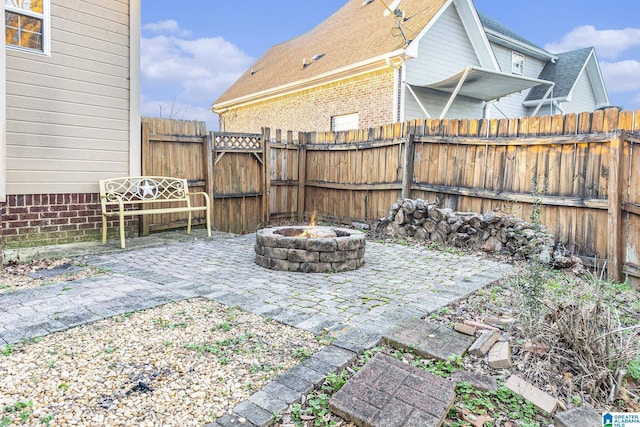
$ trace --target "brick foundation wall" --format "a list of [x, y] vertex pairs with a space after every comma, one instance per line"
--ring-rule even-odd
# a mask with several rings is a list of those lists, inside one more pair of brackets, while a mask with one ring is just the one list
[[355, 113], [359, 113], [359, 128], [366, 128], [391, 123], [395, 120], [394, 101], [394, 70], [389, 68], [298, 92], [232, 110], [221, 115], [221, 124], [226, 132], [249, 132], [260, 133], [263, 127], [301, 131], [331, 131], [331, 116]]
[[[1, 223], [2, 227], [2, 244], [8, 248], [15, 247], [36, 246], [94, 240], [100, 242], [102, 225], [99, 197], [97, 193], [85, 194], [51, 194], [29, 195], [7, 195], [6, 202], [0, 204], [2, 211]], [[137, 235], [138, 225], [138, 218], [134, 217], [126, 220], [127, 235]], [[109, 239], [119, 236], [118, 232], [117, 219], [110, 219], [108, 223]]]

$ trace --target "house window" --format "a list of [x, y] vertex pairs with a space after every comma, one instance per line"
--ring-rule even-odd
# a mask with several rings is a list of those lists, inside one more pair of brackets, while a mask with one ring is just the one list
[[15, 47], [27, 50], [48, 53], [48, 29], [49, 25], [47, 12], [49, 0], [5, 0], [5, 42], [7, 46]]
[[519, 75], [523, 75], [524, 65], [524, 55], [518, 52], [512, 51], [512, 62], [511, 73]]
[[350, 114], [334, 116], [331, 119], [331, 131], [343, 131], [347, 130], [358, 129], [359, 119], [359, 113]]

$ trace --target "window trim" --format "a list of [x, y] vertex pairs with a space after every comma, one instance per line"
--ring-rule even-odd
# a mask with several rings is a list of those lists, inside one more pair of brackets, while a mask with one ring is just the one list
[[[7, 44], [5, 38], [5, 48], [13, 50], [38, 55], [51, 56], [51, 27], [50, 4], [50, 0], [42, 0], [43, 4], [43, 10], [42, 14], [37, 13], [8, 5], [6, 5], [6, 1], [2, 2], [3, 16], [8, 11], [33, 18], [42, 19], [43, 22], [42, 27], [42, 50], [38, 50], [15, 45], [11, 44]], [[5, 33], [6, 31], [6, 23], [5, 25]]]
[[[511, 66], [511, 73], [513, 74], [520, 75], [524, 75], [524, 69], [525, 55], [521, 53], [516, 51], [512, 51]], [[517, 64], [521, 64], [520, 65], [519, 69], [516, 65]]]

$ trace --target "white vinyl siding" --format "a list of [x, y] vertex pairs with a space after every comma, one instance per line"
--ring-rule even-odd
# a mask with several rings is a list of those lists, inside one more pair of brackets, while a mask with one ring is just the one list
[[51, 0], [51, 55], [48, 59], [13, 50], [7, 52], [7, 194], [71, 193], [97, 192], [97, 180], [108, 176], [129, 175], [130, 113], [129, 0]]
[[[472, 45], [455, 6], [452, 3], [419, 43], [418, 57], [407, 62], [406, 81], [418, 85], [436, 82], [447, 78], [463, 70], [470, 65], [480, 65]], [[443, 110], [451, 94], [413, 86], [413, 90], [431, 117], [437, 118]], [[446, 117], [464, 118], [469, 117], [480, 117], [482, 113], [482, 102], [463, 97], [458, 97]], [[425, 118], [425, 114], [420, 107], [411, 93], [405, 89], [404, 121], [420, 118]]]
[[571, 93], [572, 102], [563, 103], [560, 105], [565, 113], [570, 113], [593, 112], [597, 107], [597, 101], [591, 84], [588, 75], [585, 71], [579, 78]]
[[406, 78], [409, 83], [421, 85], [436, 82], [447, 78], [463, 70], [470, 65], [480, 66], [479, 61], [456, 9], [452, 3], [419, 43], [418, 57], [407, 62], [407, 69]]
[[[522, 104], [529, 92], [529, 89], [501, 98], [497, 104], [498, 108], [509, 117], [519, 117], [528, 116], [532, 110], [525, 108]], [[494, 52], [499, 65], [502, 72], [510, 73], [512, 64], [512, 49], [511, 49], [492, 43], [491, 46]], [[545, 65], [544, 61], [525, 55], [524, 62], [523, 76], [533, 78], [538, 78]], [[504, 118], [503, 114], [494, 108], [490, 107], [489, 112], [490, 118]]]

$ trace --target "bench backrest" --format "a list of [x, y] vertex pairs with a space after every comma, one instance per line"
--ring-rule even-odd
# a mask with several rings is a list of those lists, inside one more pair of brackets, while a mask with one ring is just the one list
[[140, 176], [138, 177], [125, 177], [100, 180], [99, 183], [101, 200], [104, 205], [117, 205], [121, 199], [123, 203], [132, 203], [141, 204], [157, 202], [185, 202], [189, 203], [187, 180], [179, 178], [156, 176]]

